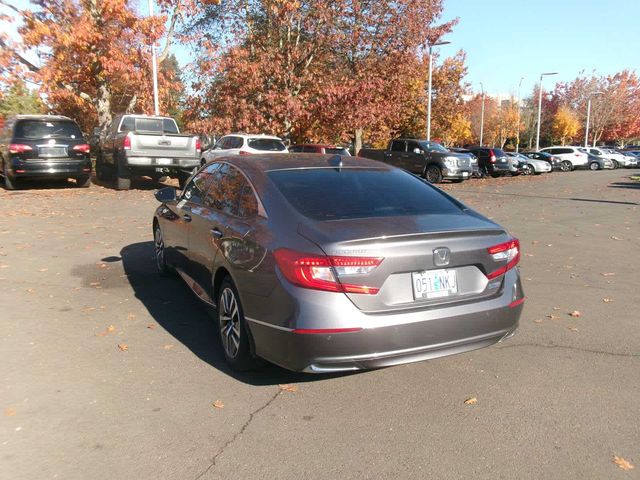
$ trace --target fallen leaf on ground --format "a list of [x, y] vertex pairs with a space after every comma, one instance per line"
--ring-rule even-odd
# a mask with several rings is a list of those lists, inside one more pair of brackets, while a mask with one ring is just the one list
[[129, 313], [127, 317], [128, 320], [134, 320], [136, 318], [135, 314]]
[[7, 407], [4, 412], [6, 416], [14, 416], [16, 415], [16, 411], [15, 408], [11, 407]]
[[562, 309], [559, 307], [553, 307], [553, 310], [557, 311]]
[[547, 315], [546, 317], [553, 320], [554, 319], [558, 319], [561, 317], [554, 315], [550, 314], [552, 315]]
[[573, 311], [568, 314], [572, 317], [576, 317], [576, 318], [581, 316], [581, 312], [576, 310]]
[[38, 270], [40, 272], [47, 272], [48, 270], [48, 268], [43, 268]]
[[99, 287], [101, 285], [100, 282], [92, 282], [91, 281], [90, 286], [95, 287]]
[[279, 384], [279, 387], [281, 391], [285, 391], [293, 393], [298, 391], [298, 387], [296, 385], [290, 384]]
[[224, 403], [220, 400], [216, 400], [216, 401], [212, 403], [212, 406], [218, 409], [223, 409], [224, 407]]
[[626, 471], [630, 471], [636, 467], [628, 461], [622, 457], [617, 457], [619, 456], [614, 455], [612, 461], [614, 463], [621, 469]]
[[601, 273], [601, 275], [605, 277], [613, 276], [616, 274], [612, 272], [608, 272], [606, 273]]
[[549, 247], [553, 246], [553, 244], [546, 244], [547, 247]]
[[609, 237], [613, 240], [621, 240], [619, 237], [615, 236], [614, 236]]
[[169, 350], [173, 348], [175, 346], [172, 344], [167, 344], [163, 347], [165, 350]]
[[473, 405], [477, 404], [477, 399], [476, 397], [472, 397], [465, 400], [464, 403], [468, 405]]
[[154, 324], [148, 324], [147, 327], [149, 329], [153, 329], [157, 326]]
[[609, 298], [603, 298], [603, 302], [605, 303], [609, 303], [613, 302], [613, 299]]
[[578, 332], [578, 328], [576, 327], [568, 327], [569, 330], [573, 332]]
[[539, 324], [543, 322], [543, 320], [541, 319], [538, 319], [534, 320], [534, 323], [538, 323]]
[[127, 351], [128, 349], [128, 345], [121, 343], [122, 344], [118, 344], [117, 346], [120, 351]]
[[33, 288], [28, 288], [27, 287], [26, 292], [30, 293], [34, 293], [35, 291], [35, 289]]
[[83, 313], [87, 313], [94, 310], [96, 309], [93, 307], [86, 307], [81, 310]]

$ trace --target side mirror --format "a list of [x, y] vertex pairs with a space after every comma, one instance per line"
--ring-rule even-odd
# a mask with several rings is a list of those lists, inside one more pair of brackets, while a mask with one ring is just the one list
[[421, 154], [423, 153], [421, 149], [418, 148], [414, 148], [413, 151], [414, 154]]
[[175, 201], [177, 198], [176, 189], [173, 187], [165, 187], [155, 192], [155, 197], [159, 202], [164, 203]]

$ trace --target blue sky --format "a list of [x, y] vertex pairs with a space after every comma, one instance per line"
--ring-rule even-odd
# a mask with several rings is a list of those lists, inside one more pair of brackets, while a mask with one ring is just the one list
[[445, 0], [444, 21], [459, 17], [459, 24], [444, 39], [453, 43], [440, 47], [441, 55], [448, 56], [461, 49], [467, 52], [468, 80], [476, 91], [480, 90], [479, 82], [483, 82], [485, 91], [491, 94], [517, 94], [518, 83], [523, 76], [522, 95], [530, 93], [541, 72], [560, 72], [557, 76], [545, 78], [543, 86], [552, 88], [556, 81], [570, 81], [582, 71], [609, 74], [625, 69], [637, 70], [640, 66], [640, 0]]

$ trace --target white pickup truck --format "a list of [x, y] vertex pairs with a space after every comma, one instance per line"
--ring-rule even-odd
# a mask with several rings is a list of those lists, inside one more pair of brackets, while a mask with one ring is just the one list
[[99, 179], [116, 179], [118, 190], [128, 190], [131, 186], [131, 178], [135, 176], [148, 176], [155, 180], [168, 176], [179, 179], [181, 187], [194, 169], [198, 167], [201, 147], [199, 137], [181, 134], [174, 119], [167, 117], [139, 115], [117, 115], [114, 119], [110, 127], [100, 139], [96, 155], [96, 174]]

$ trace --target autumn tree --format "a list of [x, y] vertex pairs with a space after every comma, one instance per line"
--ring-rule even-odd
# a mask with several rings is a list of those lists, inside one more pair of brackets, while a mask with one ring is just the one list
[[580, 124], [577, 116], [567, 105], [562, 105], [557, 111], [553, 117], [552, 130], [555, 139], [560, 141], [561, 145], [565, 145], [567, 141], [572, 141], [580, 129]]
[[[151, 90], [150, 46], [164, 35], [166, 16], [144, 18], [135, 10], [133, 2], [128, 0], [38, 0], [28, 9], [19, 11], [23, 23], [19, 30], [23, 44], [10, 46], [12, 60], [27, 68], [29, 78], [40, 85], [40, 92], [46, 96], [50, 112], [71, 115], [86, 129], [96, 124], [102, 128], [108, 125], [114, 112], [141, 111], [151, 112], [152, 99]], [[160, 81], [163, 106], [168, 102], [175, 80], [170, 73], [164, 75], [161, 68]], [[39, 64], [32, 63], [22, 52], [37, 48], [41, 55]]]
[[0, 116], [5, 118], [11, 115], [22, 114], [35, 114], [43, 112], [43, 105], [36, 92], [28, 90], [24, 81], [17, 80], [2, 91], [0, 97]]

